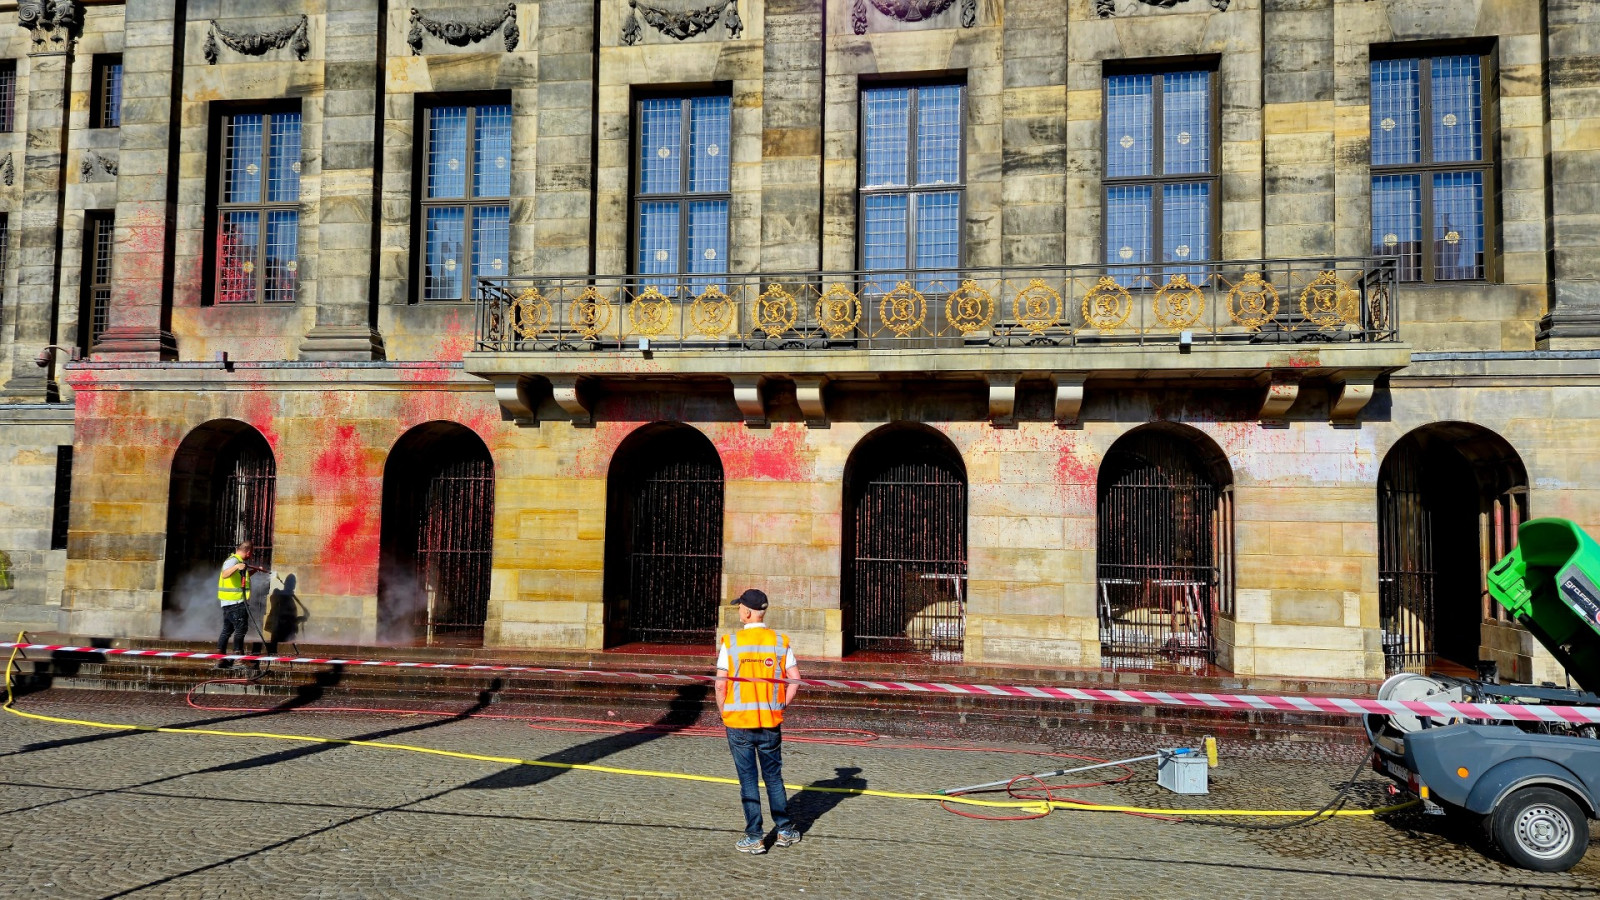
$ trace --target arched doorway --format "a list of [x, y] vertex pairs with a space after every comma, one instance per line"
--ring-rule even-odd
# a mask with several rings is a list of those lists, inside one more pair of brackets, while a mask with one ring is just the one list
[[1379, 600], [1385, 663], [1388, 672], [1446, 669], [1456, 674], [1471, 674], [1479, 660], [1483, 622], [1508, 618], [1486, 593], [1486, 570], [1514, 547], [1517, 527], [1527, 518], [1527, 474], [1517, 453], [1501, 436], [1474, 424], [1449, 422], [1427, 425], [1407, 433], [1385, 456], [1378, 481]]
[[716, 449], [699, 430], [677, 423], [658, 423], [636, 430], [616, 451], [608, 476], [605, 589], [606, 644], [634, 643], [713, 644], [722, 586], [724, 471]]
[[223, 561], [246, 539], [255, 546], [251, 564], [271, 569], [275, 496], [275, 461], [270, 445], [256, 429], [235, 420], [216, 420], [197, 427], [181, 443], [174, 457], [170, 486], [163, 588], [162, 636], [181, 639], [214, 638], [220, 621], [217, 611], [217, 580]]
[[396, 443], [385, 464], [378, 592], [378, 635], [381, 640], [433, 644], [481, 645], [487, 613], [492, 565], [495, 463], [481, 437], [463, 426], [447, 422], [432, 422], [412, 428]]
[[967, 564], [967, 476], [959, 451], [942, 435], [926, 427], [904, 425], [883, 427], [865, 438], [852, 452], [845, 470], [844, 550], [842, 606], [845, 650], [926, 653], [941, 661], [960, 661], [964, 647]]
[[1116, 441], [1104, 458], [1097, 483], [1097, 601], [1102, 660], [1107, 667], [1201, 666], [1215, 662], [1215, 622], [1218, 615], [1232, 612], [1232, 473], [1221, 450], [1202, 433], [1184, 426], [1163, 424], [1139, 427]]

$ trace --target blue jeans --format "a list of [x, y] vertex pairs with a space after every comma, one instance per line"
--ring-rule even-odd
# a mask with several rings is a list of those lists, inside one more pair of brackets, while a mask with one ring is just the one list
[[222, 607], [223, 619], [222, 629], [219, 637], [217, 653], [222, 654], [226, 653], [226, 645], [232, 635], [235, 654], [242, 654], [248, 625], [248, 612], [246, 603], [240, 602]]
[[787, 811], [787, 797], [782, 778], [781, 728], [767, 728], [749, 729], [727, 728], [726, 733], [740, 782], [741, 800], [745, 817], [745, 834], [751, 837], [764, 837], [758, 781], [758, 759], [761, 780], [765, 780], [769, 805], [775, 827], [781, 831], [794, 828]]

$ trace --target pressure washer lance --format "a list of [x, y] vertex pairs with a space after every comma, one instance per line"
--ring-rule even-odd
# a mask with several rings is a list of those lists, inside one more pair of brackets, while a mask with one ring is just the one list
[[1202, 749], [1182, 748], [1159, 751], [1153, 754], [1077, 767], [1061, 769], [1024, 776], [1015, 776], [1011, 778], [959, 788], [938, 790], [932, 793], [947, 796], [954, 796], [991, 788], [1004, 787], [1020, 779], [1026, 778], [1043, 779], [1145, 761], [1157, 760], [1167, 757], [1191, 755], [1204, 752], [1209, 767], [1216, 767], [1218, 762], [1216, 741], [1214, 737], [1205, 737]]

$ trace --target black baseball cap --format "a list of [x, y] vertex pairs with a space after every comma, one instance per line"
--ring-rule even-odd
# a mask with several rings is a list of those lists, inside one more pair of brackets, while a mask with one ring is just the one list
[[743, 592], [737, 600], [735, 605], [741, 605], [757, 611], [764, 611], [768, 608], [769, 602], [767, 595], [762, 591], [757, 589], [750, 589]]

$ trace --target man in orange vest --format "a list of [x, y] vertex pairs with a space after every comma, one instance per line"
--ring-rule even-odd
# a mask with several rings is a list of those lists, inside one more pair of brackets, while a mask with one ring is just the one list
[[[757, 777], [765, 782], [770, 810], [777, 830], [774, 845], [787, 848], [802, 839], [788, 815], [786, 793], [782, 778], [781, 727], [784, 708], [792, 703], [798, 691], [799, 672], [788, 637], [767, 627], [763, 622], [769, 601], [764, 592], [754, 589], [745, 591], [737, 600], [741, 629], [722, 639], [717, 664], [716, 695], [740, 782], [746, 834], [735, 845], [740, 852], [759, 854], [767, 852]], [[786, 685], [764, 679], [788, 678]]]

